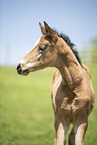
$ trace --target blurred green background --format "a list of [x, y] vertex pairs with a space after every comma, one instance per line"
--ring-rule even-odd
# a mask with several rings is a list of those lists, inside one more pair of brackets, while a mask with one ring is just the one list
[[[50, 93], [52, 82], [52, 77], [54, 69], [51, 68], [29, 74], [27, 77], [21, 76], [18, 75], [14, 67], [0, 67], [0, 145], [52, 145], [54, 141], [55, 134], [54, 125], [54, 116], [52, 107], [52, 103], [50, 95]], [[90, 114], [89, 119], [89, 126], [85, 137], [84, 144], [89, 145], [94, 144], [92, 145], [97, 145], [97, 118], [96, 116], [97, 112], [97, 108], [96, 101], [95, 103], [95, 107], [92, 113]], [[96, 94], [97, 91], [97, 66], [90, 66], [91, 75], [92, 81], [94, 88]]]

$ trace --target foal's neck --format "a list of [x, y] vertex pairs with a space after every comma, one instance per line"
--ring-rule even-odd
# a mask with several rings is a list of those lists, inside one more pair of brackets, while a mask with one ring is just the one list
[[[76, 88], [77, 86], [81, 81], [82, 79], [82, 68], [80, 64], [78, 62], [76, 58], [71, 49], [67, 46], [68, 47], [64, 46], [64, 52], [66, 53], [60, 53], [58, 59], [58, 68], [62, 76], [63, 82], [63, 83], [67, 84], [70, 89], [74, 90], [75, 86]], [[63, 50], [63, 45], [62, 48]]]

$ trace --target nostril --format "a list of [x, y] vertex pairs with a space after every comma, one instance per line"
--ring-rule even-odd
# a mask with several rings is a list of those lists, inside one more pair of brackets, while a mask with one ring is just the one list
[[16, 68], [19, 75], [20, 73], [21, 75], [22, 67], [21, 69], [21, 64], [18, 64]]
[[17, 66], [17, 70], [18, 70], [22, 67], [21, 66], [19, 63]]

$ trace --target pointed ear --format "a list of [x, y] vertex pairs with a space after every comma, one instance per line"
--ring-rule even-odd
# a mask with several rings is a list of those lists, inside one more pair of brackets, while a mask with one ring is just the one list
[[44, 21], [45, 30], [48, 35], [52, 35], [53, 36], [58, 34], [53, 30], [53, 29], [49, 27], [47, 23]]
[[39, 21], [39, 25], [42, 33], [44, 36], [46, 33], [45, 29], [41, 24]]

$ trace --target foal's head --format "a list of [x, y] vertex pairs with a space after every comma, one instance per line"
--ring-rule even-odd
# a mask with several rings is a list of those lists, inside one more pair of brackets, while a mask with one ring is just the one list
[[[63, 57], [65, 61], [65, 63], [72, 61], [73, 62], [77, 64], [80, 63], [81, 66], [81, 61], [79, 55], [77, 51], [73, 49], [74, 44], [70, 41], [69, 37], [66, 36], [61, 34], [62, 35], [57, 34], [54, 30], [50, 28], [46, 22], [44, 22], [44, 27], [39, 23], [41, 31], [43, 35], [37, 42], [34, 48], [25, 56], [21, 59], [17, 65], [17, 70], [18, 74], [25, 75], [29, 74], [31, 72], [42, 69], [46, 67], [55, 67], [59, 68], [60, 66], [59, 60], [60, 61]], [[67, 59], [66, 59], [68, 56], [69, 60]]]
[[31, 72], [42, 69], [46, 67], [48, 67], [55, 66], [57, 55], [57, 53], [56, 44], [58, 40], [58, 36], [56, 32], [48, 26], [46, 22], [44, 22], [44, 27], [39, 23], [41, 31], [43, 35], [37, 42], [34, 48], [25, 56], [21, 59], [17, 65], [17, 70], [18, 74], [25, 75], [29, 74]]

